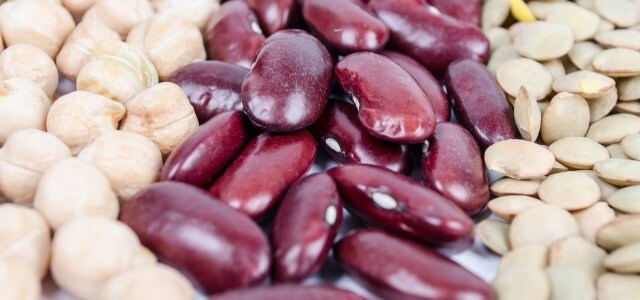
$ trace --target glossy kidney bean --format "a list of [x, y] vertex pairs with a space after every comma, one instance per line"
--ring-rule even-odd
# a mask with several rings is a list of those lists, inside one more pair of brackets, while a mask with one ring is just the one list
[[503, 140], [516, 138], [518, 134], [512, 111], [504, 93], [497, 83], [491, 76], [484, 65], [472, 60], [460, 60], [451, 64], [446, 75], [445, 82], [453, 103], [454, 110], [461, 123], [469, 130], [481, 147], [485, 149], [491, 145]]
[[432, 244], [441, 245], [447, 245], [470, 239], [473, 234], [473, 222], [460, 208], [436, 192], [413, 181], [409, 178], [379, 167], [363, 165], [345, 165], [327, 171], [333, 179], [349, 211], [363, 219], [386, 230], [391, 231]]
[[328, 175], [322, 173], [305, 177], [290, 187], [281, 204], [276, 217], [272, 233], [272, 241], [274, 257], [274, 273], [276, 281], [300, 281], [315, 273], [325, 260], [335, 238], [342, 220], [342, 204], [334, 182]]
[[325, 300], [329, 299], [340, 300], [367, 300], [367, 299], [352, 292], [328, 286], [313, 286], [291, 285], [275, 285], [277, 286], [262, 287], [247, 289], [233, 291], [211, 297], [210, 300], [304, 300]]
[[213, 196], [255, 219], [261, 218], [276, 204], [289, 186], [303, 175], [310, 167], [315, 157], [316, 147], [313, 137], [306, 131], [299, 132], [283, 135], [278, 135], [271, 133], [264, 133], [253, 139], [225, 171], [221, 177], [215, 181], [209, 190]]
[[472, 24], [460, 21], [438, 12], [428, 5], [414, 0], [370, 0], [369, 5], [383, 22], [387, 25], [391, 32], [390, 44], [393, 48], [414, 58], [437, 76], [441, 76], [447, 70], [447, 66], [453, 61], [458, 59], [467, 58], [483, 62], [489, 57], [489, 41], [478, 27]]
[[420, 86], [428, 97], [436, 116], [436, 122], [444, 122], [449, 121], [451, 110], [448, 99], [439, 80], [434, 77], [429, 71], [412, 58], [403, 54], [393, 51], [385, 50], [380, 53], [398, 64], [412, 76]]
[[280, 30], [287, 28], [291, 22], [296, 9], [296, 0], [246, 0], [248, 4], [256, 14], [266, 34], [270, 35]]
[[244, 0], [234, 0], [224, 3], [212, 18], [207, 27], [205, 37], [208, 55], [210, 59], [219, 60], [249, 68], [255, 60], [258, 52], [265, 39], [256, 16]]
[[208, 293], [218, 293], [226, 290], [245, 287], [261, 283], [267, 278], [270, 266], [270, 252], [267, 238], [261, 230], [251, 219], [222, 203], [213, 199], [205, 192], [195, 187], [183, 183], [173, 182], [161, 182], [153, 185], [139, 193], [122, 207], [120, 219], [134, 230], [144, 245], [152, 251], [163, 261], [177, 268], [186, 274]]
[[469, 214], [474, 214], [480, 211], [485, 206], [489, 199], [489, 190], [487, 178], [480, 150], [474, 139], [468, 131], [456, 124], [443, 122], [436, 125], [436, 129], [425, 148], [425, 154], [422, 164], [422, 173], [425, 185], [429, 186], [453, 202]]
[[362, 125], [358, 119], [358, 114], [357, 110], [353, 105], [340, 101], [333, 101], [329, 105], [320, 119], [310, 128], [317, 140], [330, 155], [332, 158], [341, 163], [358, 163], [375, 165], [387, 168], [394, 171], [402, 173], [408, 173], [410, 168], [410, 160], [408, 147], [377, 139], [370, 135]]
[[482, 0], [428, 0], [429, 3], [443, 13], [453, 17], [459, 20], [478, 25], [480, 24], [481, 16], [482, 4]]
[[403, 143], [417, 143], [422, 142], [430, 136], [435, 126], [435, 114], [427, 96], [411, 75], [391, 60], [381, 55], [370, 52], [362, 52], [349, 55], [337, 64], [335, 71], [336, 78], [345, 91], [352, 96], [359, 113], [359, 119], [365, 128], [375, 137], [392, 142]]
[[420, 299], [429, 300], [461, 300], [468, 299], [491, 300], [495, 297], [491, 288], [488, 284], [456, 263], [445, 257], [435, 251], [396, 237], [374, 230], [359, 230], [343, 239], [335, 246], [334, 253], [343, 268], [366, 286], [384, 299], [405, 300], [416, 300]]
[[331, 76], [333, 65], [330, 55], [326, 48], [315, 38], [301, 30], [285, 30], [276, 33], [267, 39], [259, 52], [258, 58], [245, 79], [242, 88], [241, 96], [245, 110], [252, 121], [259, 127], [272, 131], [295, 131], [309, 126], [319, 118], [327, 103], [331, 86]]
[[191, 64], [184, 67], [172, 74], [168, 80], [180, 86], [188, 97], [195, 111], [200, 123], [204, 123], [211, 118], [221, 113], [236, 110], [242, 110], [243, 107], [240, 98], [240, 92], [243, 80], [249, 70], [240, 66], [219, 61], [204, 61]]
[[305, 0], [303, 6], [303, 17], [312, 30], [331, 48], [341, 53], [350, 53], [360, 51], [376, 51], [384, 47], [389, 38], [389, 31], [384, 23], [371, 14], [370, 14], [362, 0]]

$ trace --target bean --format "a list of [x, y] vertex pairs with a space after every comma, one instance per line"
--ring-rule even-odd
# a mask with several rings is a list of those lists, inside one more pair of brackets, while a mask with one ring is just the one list
[[47, 114], [51, 105], [51, 101], [43, 91], [34, 83], [29, 80], [21, 78], [13, 78], [4, 81], [0, 81], [0, 90], [2, 93], [0, 97], [0, 144], [6, 143], [7, 138], [17, 131], [31, 128], [44, 130], [46, 122]]
[[590, 242], [595, 243], [596, 234], [598, 230], [610, 222], [615, 218], [615, 211], [604, 202], [598, 202], [590, 207], [573, 213], [573, 215], [577, 222], [580, 228], [582, 236]]
[[509, 4], [508, 0], [488, 0], [484, 2], [482, 9], [482, 17], [481, 24], [484, 31], [491, 28], [498, 27], [504, 23], [510, 15]]
[[625, 215], [619, 216], [599, 229], [596, 236], [596, 241], [598, 245], [607, 250], [614, 250], [624, 246], [638, 242], [640, 242], [640, 233], [637, 229], [640, 224], [640, 215], [637, 214], [633, 215]]
[[435, 7], [441, 12], [457, 19], [463, 21], [476, 25], [480, 24], [482, 5], [482, 0], [473, 0], [469, 1], [459, 0], [428, 0], [429, 3]]
[[634, 134], [628, 135], [622, 140], [621, 145], [622, 148], [626, 155], [635, 160], [636, 160], [640, 161], [640, 133], [636, 133]]
[[[493, 285], [497, 295], [498, 299], [513, 300], [517, 299], [522, 300], [548, 299], [551, 292], [551, 288], [545, 273], [543, 270], [527, 266], [520, 266], [510, 268], [498, 274]], [[525, 289], [529, 291], [528, 293], [521, 293]]]
[[593, 42], [587, 41], [579, 42], [574, 45], [569, 52], [567, 56], [573, 64], [581, 70], [587, 70], [591, 68], [591, 64], [595, 56], [605, 50], [600, 46]]
[[616, 82], [611, 78], [601, 74], [590, 71], [580, 71], [576, 72], [573, 72], [555, 80], [553, 86], [554, 91], [558, 92], [566, 92], [573, 93], [588, 99], [592, 99], [604, 96], [616, 88]]
[[594, 165], [594, 172], [597, 176], [610, 183], [617, 186], [628, 186], [640, 184], [640, 162], [631, 160], [621, 159], [607, 159], [609, 160], [602, 161]]
[[639, 116], [640, 116], [640, 101], [629, 101], [627, 102], [621, 102], [616, 104], [614, 108], [615, 111], [620, 113], [624, 113], [633, 114]]
[[595, 70], [605, 75], [613, 77], [630, 77], [640, 75], [640, 52], [638, 51], [622, 48], [611, 48], [613, 49], [608, 49], [596, 55], [593, 60], [592, 65]]
[[502, 179], [495, 181], [490, 187], [491, 192], [497, 196], [515, 195], [519, 195], [532, 196], [536, 195], [540, 185], [540, 180], [516, 180], [509, 178], [502, 178]]
[[245, 110], [251, 120], [259, 127], [273, 131], [295, 131], [309, 126], [319, 118], [325, 107], [329, 97], [331, 74], [333, 65], [327, 49], [315, 38], [300, 30], [286, 30], [277, 33], [268, 38], [264, 43], [258, 54], [257, 60], [245, 78], [242, 88], [241, 97]]
[[[562, 92], [558, 94], [552, 99], [550, 104], [543, 114], [541, 126], [541, 136], [543, 141], [547, 144], [551, 144], [556, 141], [568, 137], [584, 137], [589, 129], [590, 119], [590, 114], [588, 102], [582, 97], [569, 93]], [[565, 117], [570, 113], [572, 118]]]
[[619, 29], [601, 33], [595, 36], [595, 40], [600, 44], [609, 48], [626, 48], [638, 51], [640, 48], [640, 42], [638, 41], [640, 38], [640, 32], [635, 30], [625, 29]]
[[536, 198], [528, 196], [522, 195], [506, 195], [508, 196], [503, 196], [492, 199], [488, 204], [488, 208], [496, 215], [506, 220], [512, 220], [514, 217], [532, 207], [538, 206], [543, 204], [543, 202]]
[[7, 259], [0, 260], [0, 298], [6, 299], [36, 300], [41, 299], [41, 283], [36, 272], [35, 271], [25, 267], [21, 262], [12, 261]]
[[519, 131], [523, 139], [533, 142], [536, 141], [540, 132], [542, 113], [536, 99], [530, 96], [526, 88], [522, 86], [518, 95], [515, 99], [513, 104], [514, 106], [514, 118]]
[[616, 250], [606, 257], [604, 261], [604, 266], [618, 273], [640, 273], [640, 243], [635, 243], [623, 247]]
[[477, 224], [477, 234], [480, 239], [486, 247], [490, 249], [494, 252], [498, 254], [503, 255], [508, 252], [510, 247], [508, 238], [509, 224], [505, 222], [490, 219], [486, 219]]
[[543, 204], [528, 209], [516, 216], [513, 221], [510, 228], [510, 241], [513, 248], [534, 244], [538, 244], [548, 246], [561, 239], [579, 234], [579, 228], [577, 223], [569, 213], [561, 208], [547, 204]]
[[583, 137], [568, 137], [559, 140], [550, 145], [549, 149], [554, 155], [559, 162], [576, 169], [592, 169], [595, 164], [610, 158], [609, 153], [606, 148], [590, 139]]
[[592, 124], [589, 129], [586, 136], [591, 139], [601, 144], [609, 145], [621, 142], [627, 135], [629, 135], [640, 132], [640, 117], [634, 115], [622, 113], [623, 114], [614, 114], [606, 117]]
[[338, 299], [343, 300], [366, 300], [366, 298], [351, 292], [329, 286], [276, 285], [276, 286], [263, 287], [248, 289], [238, 290], [211, 297], [210, 300], [300, 300], [298, 299], [313, 300]]
[[596, 289], [592, 278], [590, 278], [586, 272], [575, 268], [565, 267], [550, 267], [545, 271], [549, 280], [551, 288], [551, 300], [573, 300], [596, 299]]
[[618, 103], [618, 94], [616, 89], [612, 89], [612, 90], [603, 96], [593, 99], [589, 99], [588, 104], [589, 104], [590, 118], [590, 122], [593, 123], [600, 120], [608, 115], [612, 112]]
[[235, 288], [245, 287], [261, 283], [268, 275], [270, 263], [270, 253], [267, 239], [258, 226], [251, 220], [239, 212], [212, 198], [204, 192], [183, 183], [164, 182], [155, 184], [139, 193], [129, 202], [122, 207], [120, 219], [133, 229], [144, 245], [169, 264], [182, 270], [208, 293], [216, 293]]
[[634, 25], [640, 19], [632, 1], [624, 0], [593, 0], [593, 9], [605, 19], [618, 27], [628, 27]]
[[547, 258], [548, 254], [547, 247], [537, 244], [529, 245], [516, 248], [505, 254], [499, 264], [498, 269], [498, 275], [513, 268], [522, 267], [528, 267], [542, 270], [547, 264]]
[[549, 15], [546, 18], [547, 21], [557, 23], [565, 24], [570, 28], [576, 41], [581, 41], [593, 38], [596, 34], [599, 26], [600, 20], [598, 15], [589, 10], [572, 3], [562, 3], [561, 5], [557, 5], [552, 8]]
[[627, 159], [631, 159], [624, 153], [624, 150], [620, 144], [614, 144], [607, 146], [607, 148], [606, 148], [610, 154], [611, 158]]
[[521, 87], [524, 87], [532, 98], [536, 100], [541, 100], [551, 93], [551, 89], [553, 81], [553, 77], [549, 71], [541, 64], [533, 60], [525, 58], [519, 58], [504, 62], [497, 70], [496, 77], [497, 81], [507, 94], [513, 97], [517, 96]]
[[634, 275], [622, 275], [610, 273], [607, 273], [598, 278], [597, 283], [598, 295], [598, 299], [603, 300], [609, 300], [632, 299], [640, 293], [640, 276]]
[[555, 242], [549, 249], [548, 254], [549, 266], [554, 267], [568, 267], [578, 269], [586, 272], [590, 279], [594, 280], [606, 270], [602, 264], [607, 254], [604, 250], [600, 248], [596, 245], [582, 237], [577, 236], [573, 236]]
[[[3, 220], [0, 226], [0, 265], [4, 262], [20, 263], [21, 269], [30, 271], [38, 281], [44, 277], [47, 273], [51, 252], [51, 234], [46, 221], [37, 211], [20, 205], [4, 203], [0, 205], [0, 216]], [[0, 295], [2, 295], [3, 289], [0, 289]]]
[[267, 35], [271, 35], [280, 30], [287, 28], [291, 23], [294, 17], [294, 13], [296, 12], [296, 0], [248, 0], [247, 3], [249, 6], [255, 13], [260, 22], [261, 27], [262, 27]]
[[548, 174], [553, 166], [555, 159], [552, 153], [543, 147], [532, 142], [515, 140], [506, 140], [495, 144], [488, 148], [485, 153], [485, 161], [487, 168], [493, 171], [507, 176], [514, 179], [536, 179]]
[[569, 26], [564, 24], [540, 21], [529, 23], [521, 23], [522, 28], [513, 38], [513, 44], [520, 55], [535, 60], [548, 60], [562, 57], [570, 51], [574, 43], [573, 34]]

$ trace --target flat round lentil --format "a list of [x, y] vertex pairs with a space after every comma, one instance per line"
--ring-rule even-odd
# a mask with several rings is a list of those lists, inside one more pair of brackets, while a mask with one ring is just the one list
[[639, 213], [634, 215], [624, 215], [616, 217], [614, 220], [604, 226], [597, 232], [596, 239], [598, 245], [607, 250], [614, 250], [627, 245], [640, 242], [640, 223], [640, 217]]
[[597, 176], [614, 185], [619, 186], [627, 186], [640, 184], [640, 162], [638, 161], [622, 159], [609, 159], [598, 163], [594, 167], [594, 172]]
[[578, 223], [582, 236], [591, 243], [595, 243], [597, 232], [603, 227], [615, 219], [615, 211], [605, 202], [598, 202], [590, 207], [582, 210], [573, 212], [574, 217]]
[[510, 250], [508, 237], [509, 224], [505, 222], [500, 221], [491, 219], [485, 219], [476, 226], [477, 233], [479, 238], [487, 248], [498, 254], [503, 255]]
[[554, 155], [558, 161], [567, 166], [577, 169], [592, 169], [595, 163], [611, 158], [606, 148], [590, 139], [583, 137], [568, 137], [559, 140], [550, 145], [549, 149]]
[[619, 100], [624, 101], [632, 101], [640, 99], [640, 76], [635, 76], [633, 77], [623, 78], [619, 80], [617, 85], [619, 92]]
[[624, 152], [624, 151], [621, 145], [619, 144], [612, 144], [607, 147], [607, 149], [610, 154], [610, 158], [626, 159], [630, 159]]
[[618, 93], [616, 88], [613, 88], [611, 91], [600, 97], [591, 99], [588, 100], [590, 115], [590, 122], [592, 123], [597, 121], [607, 116], [615, 107], [618, 102]]
[[530, 97], [536, 100], [541, 100], [551, 93], [551, 88], [553, 81], [553, 77], [543, 65], [533, 60], [524, 58], [519, 58], [506, 61], [497, 68], [496, 77], [498, 82], [505, 92], [511, 96], [516, 97], [519, 92], [521, 87], [525, 87]]
[[506, 62], [511, 60], [520, 58], [519, 54], [511, 44], [507, 44], [499, 47], [493, 53], [490, 58], [488, 63], [487, 68], [491, 74], [495, 77], [498, 70], [500, 66]]
[[606, 257], [604, 261], [604, 266], [618, 273], [640, 273], [640, 241], [620, 248], [616, 250]]
[[640, 133], [637, 133], [626, 136], [623, 140], [622, 139], [621, 146], [625, 154], [632, 159], [640, 161]]
[[538, 194], [541, 200], [549, 204], [568, 210], [574, 210], [583, 209], [589, 207], [600, 199], [600, 189], [597, 183], [587, 175], [577, 172], [563, 172], [548, 176], [541, 184]]
[[637, 299], [637, 296], [640, 295], [640, 276], [632, 275], [622, 275], [610, 273], [601, 275], [597, 282], [598, 300], [628, 300]]
[[554, 266], [547, 268], [546, 273], [550, 283], [551, 293], [550, 300], [576, 300], [595, 299], [596, 293], [595, 284], [593, 278], [591, 278], [587, 272], [576, 268], [560, 266]]
[[611, 206], [619, 211], [626, 213], [633, 214], [640, 214], [640, 185], [632, 186], [620, 189], [608, 197], [607, 201]]
[[[533, 300], [548, 299], [550, 292], [550, 286], [545, 273], [543, 270], [531, 267], [522, 266], [520, 267], [513, 267], [499, 273], [493, 284], [498, 299], [508, 299]], [[526, 294], [522, 292], [526, 290]]]
[[559, 58], [567, 54], [573, 45], [574, 41], [573, 33], [569, 27], [563, 24], [554, 23], [543, 21], [528, 23], [523, 26], [513, 40], [513, 43], [519, 54], [532, 59], [541, 61]]
[[586, 136], [601, 144], [609, 145], [621, 142], [624, 137], [628, 135], [640, 132], [640, 117], [634, 115], [622, 113], [624, 114], [616, 114], [608, 116], [592, 124], [589, 129]]
[[551, 245], [548, 253], [549, 263], [550, 266], [558, 266], [575, 268], [585, 271], [592, 280], [595, 280], [599, 275], [605, 271], [602, 265], [602, 261], [606, 257], [607, 253], [592, 243], [580, 236], [573, 236], [558, 241]]
[[513, 249], [504, 255], [498, 266], [498, 273], [501, 273], [502, 270], [506, 270], [515, 267], [531, 267], [543, 270], [547, 265], [547, 258], [548, 254], [547, 247], [542, 245], [534, 244]]
[[551, 171], [549, 174], [554, 174], [562, 172], [565, 172], [569, 170], [567, 167], [560, 163], [556, 161], [555, 161]]
[[554, 9], [554, 8], [560, 4], [559, 2], [543, 1], [529, 1], [528, 4], [529, 8], [534, 16], [539, 19], [546, 19], [551, 13]]
[[535, 98], [530, 97], [524, 85], [520, 90], [520, 91], [514, 102], [514, 118], [519, 131], [523, 139], [533, 142], [537, 140], [540, 130], [542, 114]]
[[600, 97], [605, 95], [616, 88], [616, 82], [611, 78], [595, 72], [589, 71], [579, 71], [564, 75], [553, 82], [553, 90], [559, 93], [564, 92], [572, 93], [588, 99]]
[[565, 68], [560, 59], [555, 59], [551, 60], [545, 61], [542, 64], [549, 72], [552, 76], [554, 80], [558, 78], [562, 77], [566, 75], [566, 71]]
[[606, 198], [618, 190], [619, 189], [615, 186], [608, 183], [597, 176], [595, 174], [592, 170], [578, 170], [580, 171], [576, 171], [587, 175], [597, 182], [600, 188], [601, 196], [600, 201], [606, 201]]
[[640, 31], [629, 29], [617, 29], [619, 30], [614, 30], [600, 33], [594, 37], [599, 44], [608, 48], [625, 48], [638, 51], [640, 48]]
[[485, 162], [487, 167], [493, 171], [515, 179], [534, 179], [539, 178], [549, 173], [555, 161], [553, 154], [548, 150], [532, 142], [521, 140], [512, 139], [499, 142], [489, 147], [485, 153]]
[[578, 225], [575, 219], [564, 209], [552, 205], [544, 204], [530, 208], [519, 214], [515, 217], [511, 225], [509, 234], [512, 248], [516, 248], [528, 245], [537, 244], [548, 246], [559, 240], [570, 236], [579, 235], [580, 233]]
[[588, 131], [590, 120], [590, 113], [588, 104], [586, 100], [580, 96], [569, 93], [563, 92], [556, 95], [551, 101], [549, 106], [542, 115], [541, 132], [542, 139], [546, 144], [550, 144], [560, 139], [567, 137], [577, 137], [584, 136]]
[[548, 22], [564, 24], [570, 28], [576, 41], [583, 41], [592, 38], [597, 32], [599, 25], [600, 17], [596, 14], [586, 9], [572, 3], [564, 3], [561, 5], [557, 5], [551, 8], [551, 10], [546, 19]]
[[543, 202], [538, 199], [529, 196], [519, 195], [509, 195], [505, 196], [498, 197], [488, 202], [488, 208], [496, 215], [506, 220], [512, 220], [515, 216], [532, 207], [544, 204]]
[[629, 27], [635, 25], [638, 20], [638, 13], [636, 8], [632, 2], [628, 0], [594, 0], [594, 10], [605, 19], [618, 27]]
[[613, 48], [605, 50], [594, 57], [592, 63], [593, 69], [603, 74], [613, 77], [628, 77], [640, 75], [640, 52], [634, 50], [622, 48]]
[[640, 101], [629, 101], [625, 102], [621, 102], [617, 103], [614, 109], [616, 112], [632, 114], [640, 116]]
[[498, 27], [505, 22], [509, 15], [509, 0], [487, 0], [484, 4], [482, 10], [482, 28], [485, 30], [496, 27]]
[[519, 195], [532, 196], [536, 195], [540, 185], [541, 181], [539, 180], [517, 180], [509, 178], [503, 178], [498, 180], [491, 185], [490, 189], [493, 194], [497, 196], [515, 195]]
[[510, 38], [508, 32], [505, 28], [501, 27], [496, 27], [487, 30], [485, 34], [489, 40], [492, 53], [493, 52], [500, 47], [505, 45], [509, 45], [511, 43]]
[[604, 50], [601, 46], [593, 42], [589, 41], [584, 41], [575, 44], [568, 53], [568, 57], [573, 64], [581, 70], [590, 70], [592, 64], [593, 58]]

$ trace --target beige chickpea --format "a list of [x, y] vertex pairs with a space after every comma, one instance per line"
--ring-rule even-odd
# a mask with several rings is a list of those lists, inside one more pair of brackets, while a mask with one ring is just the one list
[[44, 129], [46, 117], [51, 104], [51, 100], [47, 96], [42, 89], [30, 80], [19, 78], [13, 78], [4, 81], [0, 81], [0, 145], [4, 143], [9, 135], [19, 130], [29, 128]]
[[12, 78], [23, 78], [28, 79], [36, 84], [50, 97], [52, 97], [58, 85], [59, 79], [57, 67], [51, 58], [42, 49], [26, 44], [17, 44], [9, 47], [0, 53], [0, 79], [4, 80]]
[[89, 9], [95, 4], [96, 0], [62, 0], [62, 5], [64, 5], [73, 16], [77, 19], [81, 18], [88, 9]]
[[69, 158], [60, 161], [49, 168], [41, 177], [34, 199], [34, 208], [42, 214], [52, 228], [56, 229], [69, 220], [83, 216], [100, 216], [116, 220], [119, 209], [119, 203], [106, 176], [92, 164], [77, 158]]
[[49, 1], [33, 0], [22, 0], [18, 1], [11, 1], [3, 3], [0, 7], [0, 27], [4, 40], [8, 46], [21, 43], [29, 44], [39, 48], [46, 52], [52, 59], [56, 55], [68, 34], [73, 30], [75, 24], [71, 15], [64, 7]]
[[188, 99], [180, 87], [173, 83], [165, 82], [143, 91], [125, 104], [127, 114], [122, 123], [120, 129], [126, 131], [135, 132], [148, 138], [156, 144], [164, 156], [168, 155], [183, 141], [196, 131], [199, 125], [195, 112]]
[[83, 20], [90, 19], [94, 19], [103, 23], [117, 32], [124, 38], [132, 28], [154, 15], [154, 10], [148, 0], [97, 0], [94, 6], [85, 13]]
[[56, 283], [67, 292], [80, 299], [97, 299], [100, 292], [100, 288], [113, 276], [128, 269], [156, 263], [155, 258], [150, 259], [148, 251], [142, 247], [134, 232], [123, 223], [106, 218], [98, 217], [82, 217], [71, 220], [59, 228], [55, 235], [52, 244], [51, 272]]
[[123, 131], [113, 131], [100, 136], [91, 143], [80, 153], [78, 157], [92, 163], [106, 175], [120, 200], [128, 200], [138, 191], [152, 184], [157, 179], [162, 163], [162, 156], [156, 145], [150, 140], [143, 136], [134, 133]]
[[93, 49], [90, 59], [87, 63], [80, 71], [77, 77], [76, 86], [78, 90], [83, 90], [88, 91], [125, 103], [144, 89], [158, 84], [158, 76], [154, 66], [144, 54], [130, 45], [126, 43], [118, 41], [106, 41], [101, 43]]
[[167, 14], [173, 17], [182, 18], [196, 24], [201, 31], [204, 31], [207, 23], [211, 17], [218, 9], [220, 5], [218, 0], [151, 0], [153, 6], [159, 14]]
[[91, 55], [92, 50], [101, 42], [110, 40], [121, 41], [120, 35], [116, 32], [102, 23], [96, 20], [83, 20], [78, 25], [69, 36], [56, 57], [56, 64], [61, 73], [70, 79], [75, 80], [80, 70], [88, 61]]
[[89, 144], [99, 136], [106, 132], [117, 130], [119, 122], [125, 116], [125, 109], [124, 105], [105, 97], [85, 91], [74, 91], [59, 98], [51, 107], [48, 114], [46, 123], [47, 131], [55, 135], [70, 148], [73, 154], [79, 153], [85, 146]]
[[[0, 204], [0, 261], [12, 261], [24, 263], [26, 269], [34, 271], [38, 279], [44, 277], [48, 268], [51, 245], [50, 230], [42, 216], [33, 209], [13, 204]], [[10, 298], [0, 297], [0, 299], [12, 299]]]
[[0, 299], [23, 300], [39, 300], [41, 297], [41, 282], [35, 270], [27, 267], [21, 262], [4, 259], [0, 259]]
[[28, 204], [32, 203], [39, 179], [44, 171], [59, 160], [72, 156], [68, 147], [54, 135], [35, 129], [25, 129], [16, 132], [9, 137], [4, 145], [0, 150], [0, 194], [3, 194], [10, 201], [21, 204]]
[[143, 299], [166, 300], [192, 300], [196, 299], [196, 294], [194, 289], [190, 283], [182, 274], [171, 268], [161, 264], [157, 264], [125, 271], [112, 278], [101, 290], [100, 300], [132, 300]]
[[206, 60], [206, 54], [202, 35], [197, 27], [191, 22], [169, 15], [164, 15], [160, 14], [138, 25], [132, 29], [127, 38], [127, 43], [135, 46], [142, 50], [149, 58], [156, 68], [158, 72], [160, 80], [165, 80], [175, 71], [191, 63]]

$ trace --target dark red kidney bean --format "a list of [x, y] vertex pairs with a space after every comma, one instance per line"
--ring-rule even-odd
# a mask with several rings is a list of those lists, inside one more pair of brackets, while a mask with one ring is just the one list
[[415, 182], [407, 177], [379, 167], [364, 165], [345, 165], [327, 171], [335, 182], [347, 208], [355, 215], [381, 228], [432, 244], [441, 245], [446, 245], [470, 239], [473, 234], [473, 221], [456, 205], [436, 192]]
[[370, 0], [369, 5], [377, 14], [380, 19], [387, 25], [391, 32], [390, 44], [395, 49], [414, 58], [437, 76], [443, 75], [450, 63], [457, 59], [468, 58], [483, 62], [487, 60], [489, 53], [489, 41], [478, 27], [472, 24], [460, 21], [436, 11], [430, 6], [415, 0]]
[[484, 65], [472, 60], [461, 60], [451, 64], [446, 75], [445, 82], [457, 116], [463, 125], [469, 130], [481, 147], [485, 149], [491, 145], [503, 140], [512, 139], [519, 137], [511, 108], [503, 91], [489, 73]]
[[434, 77], [429, 71], [412, 58], [403, 54], [392, 51], [386, 50], [380, 53], [392, 60], [404, 69], [413, 77], [423, 90], [429, 99], [436, 116], [436, 122], [444, 122], [449, 121], [451, 110], [448, 99], [439, 80]]
[[411, 75], [391, 60], [381, 55], [371, 52], [361, 52], [347, 56], [335, 66], [335, 74], [340, 84], [347, 93], [351, 94], [359, 112], [359, 119], [365, 128], [375, 137], [392, 142], [401, 143], [419, 143], [425, 141], [431, 134], [435, 126], [435, 114], [427, 96]]
[[319, 118], [325, 107], [330, 93], [333, 62], [327, 49], [315, 38], [301, 30], [284, 30], [276, 33], [268, 38], [259, 52], [257, 60], [245, 79], [242, 88], [241, 96], [245, 110], [250, 118], [257, 126], [270, 131], [295, 131], [309, 126]]
[[422, 173], [425, 184], [437, 191], [453, 202], [469, 214], [478, 213], [487, 203], [489, 199], [489, 187], [481, 153], [472, 135], [462, 127], [456, 124], [443, 122], [436, 125], [436, 129], [429, 141], [422, 164]]
[[341, 53], [350, 53], [360, 51], [376, 51], [384, 47], [389, 38], [389, 31], [384, 23], [368, 12], [364, 3], [360, 0], [305, 0], [303, 7], [303, 16], [308, 25], [312, 28], [329, 47]]
[[459, 20], [478, 25], [480, 24], [481, 16], [482, 4], [482, 0], [428, 0], [429, 3], [443, 13], [453, 17]]
[[262, 287], [247, 289], [233, 291], [211, 297], [210, 300], [326, 300], [330, 299], [337, 300], [367, 300], [366, 298], [349, 291], [336, 288], [329, 286], [313, 286], [291, 285], [275, 285], [277, 286]]
[[480, 278], [465, 269], [461, 266], [433, 250], [399, 238], [374, 230], [359, 230], [347, 236], [335, 246], [334, 253], [343, 268], [370, 289], [384, 299], [403, 300], [463, 300], [467, 299], [490, 300], [495, 299], [492, 288]]
[[210, 59], [219, 60], [249, 68], [255, 60], [257, 54], [265, 39], [258, 22], [257, 18], [244, 0], [234, 0], [224, 3], [212, 18], [207, 27], [205, 37], [208, 55]]
[[340, 101], [333, 101], [327, 108], [322, 116], [310, 129], [318, 141], [331, 156], [334, 159], [340, 163], [358, 163], [375, 165], [387, 168], [396, 172], [404, 173], [408, 173], [410, 168], [410, 160], [408, 147], [388, 142], [372, 137], [362, 125], [358, 119], [358, 113], [356, 109], [353, 105]]
[[246, 0], [248, 4], [256, 14], [266, 34], [270, 35], [280, 30], [287, 28], [291, 22], [293, 17], [296, 5], [296, 0]]
[[325, 260], [336, 236], [342, 220], [342, 204], [334, 182], [328, 175], [321, 173], [303, 178], [290, 187], [281, 204], [276, 217], [272, 233], [272, 241], [274, 257], [274, 273], [276, 281], [300, 281], [317, 272], [320, 267]]
[[267, 238], [262, 231], [251, 219], [213, 198], [205, 192], [195, 187], [183, 183], [173, 182], [157, 183], [138, 193], [134, 198], [123, 205], [119, 218], [134, 231], [144, 245], [157, 255], [159, 259], [179, 269], [209, 294], [250, 286], [262, 283], [268, 275], [270, 266], [270, 252]]
[[203, 61], [188, 65], [178, 70], [172, 74], [168, 80], [180, 86], [188, 97], [195, 111], [199, 121], [202, 123], [219, 114], [224, 112], [243, 109], [240, 97], [240, 92], [243, 80], [249, 70], [240, 66], [219, 61]]
[[271, 133], [264, 133], [253, 139], [225, 171], [221, 177], [215, 181], [209, 190], [214, 197], [222, 201], [255, 219], [263, 217], [279, 200], [289, 186], [303, 175], [310, 167], [315, 157], [316, 151], [316, 144], [311, 134], [306, 131], [301, 131], [285, 135], [278, 135]]
[[204, 188], [208, 187], [211, 183], [235, 157], [250, 138], [250, 127], [244, 119], [242, 112], [233, 111], [221, 114], [213, 118], [204, 124], [190, 137], [186, 140], [176, 149], [171, 154], [164, 165], [161, 174], [161, 180], [179, 181]]

